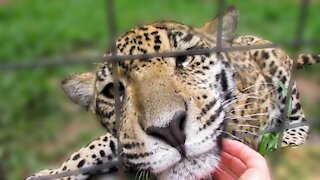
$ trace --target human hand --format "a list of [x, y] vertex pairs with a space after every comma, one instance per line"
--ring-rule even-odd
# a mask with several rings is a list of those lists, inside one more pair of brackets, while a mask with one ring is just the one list
[[233, 140], [227, 139], [223, 139], [223, 148], [221, 154], [221, 160], [220, 165], [213, 174], [213, 177], [217, 180], [233, 180], [237, 179], [244, 180], [271, 180], [268, 166], [266, 160], [260, 154], [244, 144], [240, 142]]

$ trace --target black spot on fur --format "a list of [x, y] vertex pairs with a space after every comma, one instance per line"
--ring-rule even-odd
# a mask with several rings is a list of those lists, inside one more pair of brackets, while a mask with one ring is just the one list
[[277, 89], [277, 92], [280, 93], [282, 92], [282, 89], [280, 85]]
[[206, 74], [202, 72], [204, 71], [197, 70], [193, 72], [195, 73], [204, 75]]
[[169, 36], [167, 37], [171, 37], [173, 41], [173, 46], [176, 47], [177, 47], [177, 41], [175, 33], [173, 35], [170, 31], [167, 35]]
[[141, 53], [146, 54], [148, 52], [144, 49], [139, 47], [137, 47], [138, 51], [143, 52]]
[[231, 120], [235, 123], [239, 123], [239, 120], [236, 118], [235, 118]]
[[138, 29], [143, 31], [147, 31], [149, 29], [146, 27], [139, 27]]
[[210, 68], [207, 66], [203, 66], [202, 69], [207, 70]]
[[287, 79], [284, 75], [281, 79], [281, 81], [284, 85], [285, 83], [287, 80]]
[[88, 148], [92, 149], [96, 146], [94, 145], [92, 145]]
[[80, 161], [77, 166], [79, 168], [83, 167], [84, 163], [85, 165], [85, 160], [84, 159]]
[[226, 92], [225, 99], [226, 100], [227, 100], [231, 99], [232, 95], [232, 92], [228, 92], [227, 94]]
[[155, 26], [156, 29], [168, 30], [167, 29], [165, 26]]
[[299, 103], [297, 103], [294, 108], [291, 112], [291, 114], [296, 114], [301, 108], [301, 104]]
[[126, 149], [130, 149], [134, 147], [134, 144], [128, 144], [130, 143], [126, 144], [123, 144], [123, 147]]
[[115, 143], [112, 141], [111, 140], [109, 146], [111, 149], [113, 154], [116, 154]]
[[107, 136], [103, 138], [103, 141], [106, 141], [104, 142], [108, 141], [108, 137]]
[[295, 87], [292, 91], [292, 94], [296, 94], [297, 93], [297, 89]]
[[306, 130], [302, 128], [299, 128], [300, 131], [305, 132], [306, 132]]
[[130, 159], [136, 159], [152, 155], [154, 153], [149, 152], [151, 153], [148, 152], [144, 152], [146, 153], [135, 153], [131, 154], [127, 153], [129, 154], [124, 154], [125, 158]]
[[263, 51], [263, 55], [262, 53], [264, 59], [269, 59], [269, 55], [268, 52]]
[[77, 154], [73, 156], [72, 160], [77, 160], [80, 156], [80, 154]]
[[264, 61], [262, 65], [264, 69], [266, 67], [266, 63]]
[[222, 89], [223, 91], [227, 91], [228, 89], [228, 84], [226, 75], [225, 70], [222, 70], [221, 73], [221, 83]]
[[159, 51], [160, 47], [161, 46], [155, 45], [154, 48], [155, 51]]
[[148, 41], [150, 40], [149, 35], [148, 33], [144, 33], [145, 40]]
[[217, 82], [220, 81], [220, 77], [221, 75], [220, 74], [216, 74], [215, 78]]
[[101, 157], [104, 157], [105, 156], [105, 152], [103, 150], [99, 150], [101, 151], [99, 152]]
[[131, 46], [130, 51], [130, 55], [132, 55], [134, 50], [135, 50], [136, 47], [135, 46]]
[[152, 35], [154, 35], [158, 34], [158, 31], [155, 31], [151, 32]]
[[157, 35], [155, 37], [155, 43], [161, 43], [160, 37], [161, 36]]
[[270, 66], [271, 67], [275, 66], [274, 65], [274, 61], [271, 61]]
[[305, 64], [309, 64], [309, 57], [305, 55], [302, 56], [303, 62]]

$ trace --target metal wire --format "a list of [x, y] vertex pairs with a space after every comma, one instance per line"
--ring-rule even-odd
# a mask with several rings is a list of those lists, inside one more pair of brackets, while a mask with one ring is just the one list
[[[35, 61], [29, 62], [24, 62], [21, 60], [16, 60], [14, 61], [20, 63], [0, 63], [0, 71], [13, 71], [26, 70], [30, 69], [51, 67], [58, 66], [62, 68], [73, 65], [80, 64], [89, 64], [96, 63], [117, 61], [118, 62], [122, 61], [137, 60], [141, 60], [156, 57], [173, 57], [185, 55], [196, 55], [212, 53], [220, 51], [220, 52], [243, 51], [263, 49], [269, 48], [286, 47], [292, 47], [296, 46], [297, 42], [295, 41], [273, 43], [260, 45], [244, 46], [236, 46], [226, 47], [218, 49], [219, 48], [203, 49], [197, 49], [181, 51], [175, 51], [159, 53], [138, 54], [134, 55], [121, 55], [101, 57], [102, 56], [93, 56], [78, 58], [70, 58], [66, 57], [57, 59], [49, 59], [51, 58], [44, 59], [40, 59]], [[298, 42], [303, 46], [312, 46], [320, 44], [320, 39], [316, 40], [312, 40]], [[64, 60], [58, 60], [62, 58]], [[1, 62], [5, 62], [3, 59]]]
[[284, 133], [285, 129], [285, 125], [288, 118], [288, 112], [290, 103], [289, 103], [291, 99], [293, 86], [294, 82], [294, 75], [297, 69], [298, 53], [301, 47], [301, 42], [303, 37], [303, 33], [305, 29], [305, 23], [306, 21], [309, 4], [309, 0], [302, 0], [300, 12], [297, 25], [297, 30], [295, 40], [296, 42], [294, 47], [293, 48], [295, 53], [296, 53], [294, 58], [293, 59], [293, 63], [291, 69], [289, 83], [286, 96], [284, 112], [282, 114], [280, 118], [281, 118], [280, 133], [280, 135], [278, 141], [277, 147], [280, 151], [281, 148], [282, 140]]
[[223, 0], [218, 0], [218, 7], [217, 5], [218, 11], [218, 21], [217, 26], [216, 41], [216, 45], [217, 53], [223, 52], [222, 41], [222, 36], [223, 20], [223, 12], [225, 8], [224, 9], [225, 5], [225, 1]]
[[31, 180], [44, 180], [59, 179], [64, 177], [68, 177], [80, 174], [90, 173], [91, 172], [99, 172], [99, 171], [107, 169], [118, 166], [119, 164], [119, 162], [117, 161], [111, 161], [109, 162], [97, 165], [89, 166], [90, 167], [79, 168], [74, 170], [66, 171], [55, 174], [42, 176], [40, 177], [32, 177]]
[[[123, 179], [124, 177], [124, 170], [122, 164], [122, 156], [121, 158], [122, 146], [120, 140], [120, 135], [121, 115], [120, 108], [121, 110], [120, 97], [120, 91], [118, 67], [118, 62], [113, 59], [115, 58], [112, 58], [112, 75], [114, 87], [115, 97], [115, 119], [117, 132], [116, 135], [117, 143], [118, 163], [118, 179]], [[117, 32], [114, 8], [115, 10], [114, 1], [112, 0], [107, 0], [108, 23], [108, 24], [110, 28], [110, 36], [112, 44], [111, 45], [111, 57], [115, 57], [117, 55], [117, 51], [115, 37], [117, 36]]]
[[[52, 175], [48, 175], [39, 177], [35, 177], [31, 179], [33, 180], [40, 180], [57, 179], [65, 177], [68, 177], [80, 174], [84, 174], [90, 172], [97, 172], [117, 166], [121, 165], [121, 162], [119, 161], [110, 161], [112, 162], [108, 162], [98, 165], [94, 165], [87, 167], [77, 169]], [[252, 136], [259, 136], [267, 133], [278, 132], [283, 129], [279, 128], [281, 127], [275, 127], [273, 128], [266, 129], [264, 130], [256, 132], [258, 133], [242, 134], [237, 134], [237, 137], [241, 139], [243, 139]], [[296, 128], [302, 126], [306, 126], [310, 124], [307, 122], [300, 122], [302, 123], [287, 124], [285, 127], [285, 129], [289, 129]]]
[[235, 135], [240, 139], [242, 139], [253, 136], [257, 137], [268, 133], [280, 132], [286, 130], [295, 128], [299, 127], [306, 126], [310, 125], [310, 123], [306, 121], [302, 122], [289, 124], [287, 124], [284, 126], [284, 130], [282, 126], [280, 127], [281, 126], [266, 129], [257, 131], [256, 133], [239, 134]]

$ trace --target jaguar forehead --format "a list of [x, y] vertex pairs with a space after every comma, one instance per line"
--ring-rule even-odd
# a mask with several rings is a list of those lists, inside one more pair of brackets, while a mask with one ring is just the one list
[[[152, 24], [134, 28], [127, 32], [119, 38], [116, 43], [118, 55], [147, 54], [159, 52], [165, 52], [174, 51], [179, 41], [179, 48], [175, 50], [183, 50], [188, 49], [195, 46], [210, 46], [212, 43], [209, 38], [202, 36], [202, 34], [198, 32], [191, 27], [177, 22], [169, 21], [163, 21], [159, 22], [156, 22]], [[169, 58], [156, 57], [147, 59], [126, 61], [119, 62], [120, 71], [124, 73], [125, 75], [133, 70], [138, 70], [142, 67], [149, 66], [156, 66], [153, 64], [157, 64], [157, 60], [161, 64], [167, 63]], [[200, 39], [206, 39], [211, 42], [209, 44], [204, 42], [199, 43], [200, 37], [203, 37]], [[102, 69], [100, 74], [104, 74]]]

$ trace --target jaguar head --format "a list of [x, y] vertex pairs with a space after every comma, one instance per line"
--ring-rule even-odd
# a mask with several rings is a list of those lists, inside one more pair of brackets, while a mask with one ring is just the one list
[[[233, 96], [232, 91], [235, 85], [234, 81], [234, 71], [229, 62], [226, 53], [212, 53], [173, 57], [155, 57], [144, 59], [118, 62], [118, 71], [120, 82], [121, 123], [120, 132], [120, 141], [123, 146], [123, 156], [124, 164], [128, 167], [151, 172], [160, 179], [198, 179], [206, 177], [217, 167], [220, 157], [221, 144], [227, 107], [223, 105]], [[192, 50], [211, 48], [216, 47], [217, 25], [217, 18], [197, 29], [177, 22], [159, 22], [131, 29], [116, 41], [117, 55], [125, 55]], [[86, 73], [73, 75], [65, 79], [62, 84], [64, 90], [69, 97], [76, 103], [93, 111], [104, 126], [111, 134], [116, 135], [114, 87], [112, 75], [112, 63], [107, 62], [100, 64], [95, 73]], [[234, 38], [237, 25], [237, 10], [231, 6], [223, 15], [222, 34], [222, 42], [226, 47]]]

